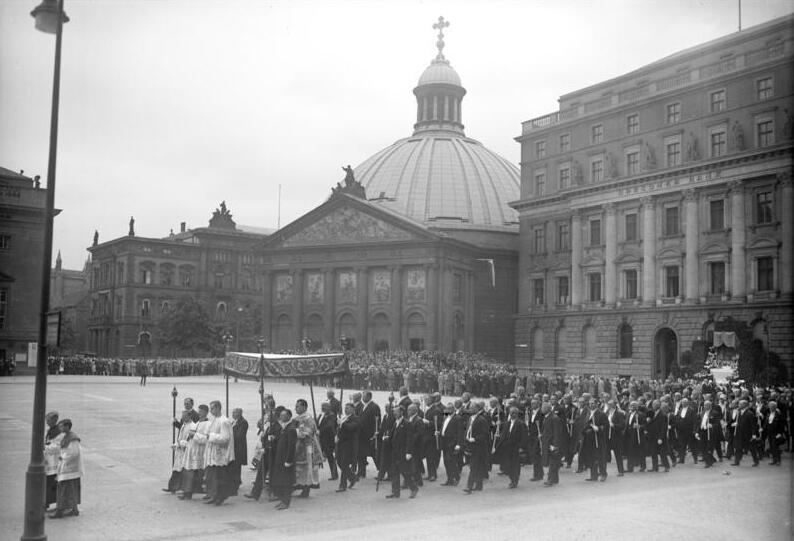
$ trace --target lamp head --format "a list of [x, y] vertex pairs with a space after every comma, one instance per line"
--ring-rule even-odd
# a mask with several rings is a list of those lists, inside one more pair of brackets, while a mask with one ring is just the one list
[[62, 24], [69, 22], [68, 16], [61, 10], [59, 10], [59, 5], [58, 0], [42, 0], [41, 4], [34, 9], [31, 14], [35, 19], [35, 28], [40, 31], [51, 34], [56, 34], [58, 27], [58, 17], [60, 16]]
[[171, 394], [173, 398], [176, 398], [178, 394], [178, 392], [175, 386], [174, 386], [172, 390]]

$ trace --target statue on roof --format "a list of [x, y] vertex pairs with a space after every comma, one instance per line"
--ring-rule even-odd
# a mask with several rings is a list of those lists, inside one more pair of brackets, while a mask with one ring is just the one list
[[212, 216], [209, 222], [209, 227], [213, 228], [230, 229], [232, 230], [236, 229], [236, 223], [233, 221], [231, 212], [228, 209], [224, 200], [220, 203], [219, 208], [217, 208], [213, 211]]
[[362, 199], [366, 199], [366, 194], [365, 189], [362, 184], [355, 179], [353, 168], [349, 165], [341, 167], [346, 174], [344, 180], [337, 183], [336, 187], [332, 187], [332, 195], [342, 193], [346, 193]]
[[134, 224], [135, 222], [134, 217], [130, 217], [129, 225], [129, 229], [128, 236], [135, 236], [134, 228]]
[[98, 230], [95, 230], [93, 238], [93, 242], [92, 246], [97, 246], [99, 242], [99, 235]]

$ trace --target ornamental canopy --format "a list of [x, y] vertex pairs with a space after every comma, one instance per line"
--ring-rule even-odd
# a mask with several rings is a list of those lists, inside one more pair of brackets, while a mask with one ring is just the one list
[[328, 376], [348, 373], [348, 365], [343, 353], [319, 354], [309, 355], [265, 354], [234, 352], [227, 352], [224, 362], [224, 375], [248, 380], [260, 381], [265, 378], [297, 378], [317, 376]]

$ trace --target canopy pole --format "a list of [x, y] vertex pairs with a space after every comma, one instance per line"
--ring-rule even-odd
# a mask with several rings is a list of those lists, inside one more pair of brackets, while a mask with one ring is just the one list
[[315, 422], [317, 421], [316, 409], [315, 404], [315, 399], [313, 389], [313, 377], [309, 378], [309, 382], [311, 397], [313, 413]]
[[228, 373], [225, 373], [225, 404], [226, 416], [228, 419], [229, 413], [229, 377]]

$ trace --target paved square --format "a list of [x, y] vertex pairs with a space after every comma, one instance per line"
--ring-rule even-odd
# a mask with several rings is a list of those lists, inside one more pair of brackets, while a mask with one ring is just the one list
[[[321, 488], [307, 500], [295, 500], [288, 511], [276, 512], [270, 503], [248, 501], [239, 495], [220, 507], [202, 505], [200, 500], [185, 502], [161, 491], [170, 474], [172, 387], [179, 389], [178, 408], [185, 397], [194, 397], [197, 404], [225, 398], [222, 377], [150, 378], [147, 387], [139, 387], [137, 378], [115, 377], [59, 376], [49, 378], [47, 408], [73, 420], [75, 432], [82, 438], [86, 471], [83, 481], [83, 502], [80, 516], [46, 522], [49, 539], [72, 541], [105, 540], [155, 540], [354, 539], [556, 539], [662, 540], [681, 539], [723, 539], [782, 540], [791, 538], [791, 454], [785, 453], [782, 467], [752, 467], [749, 458], [737, 469], [725, 462], [708, 471], [690, 462], [667, 473], [636, 473], [616, 478], [614, 465], [608, 465], [609, 477], [605, 483], [584, 483], [584, 476], [562, 469], [560, 485], [547, 489], [528, 480], [532, 473], [525, 467], [518, 490], [507, 490], [508, 479], [493, 474], [482, 492], [467, 496], [457, 488], [426, 482], [416, 500], [385, 500], [389, 488], [382, 486], [378, 494], [371, 476], [344, 494], [337, 494], [326, 470], [321, 471]], [[24, 479], [29, 457], [33, 388], [33, 377], [0, 378], [0, 456], [4, 457], [0, 473], [0, 539], [20, 539], [24, 506]], [[230, 383], [230, 406], [243, 408], [252, 428], [249, 432], [249, 457], [255, 442], [255, 413], [258, 408], [257, 382]], [[296, 398], [309, 398], [309, 388], [294, 383], [266, 382], [266, 391], [274, 393], [277, 403], [293, 407]], [[325, 397], [325, 388], [315, 388], [316, 409]], [[254, 473], [245, 467], [243, 489], [247, 490]], [[384, 404], [387, 393], [375, 393], [376, 403]]]

